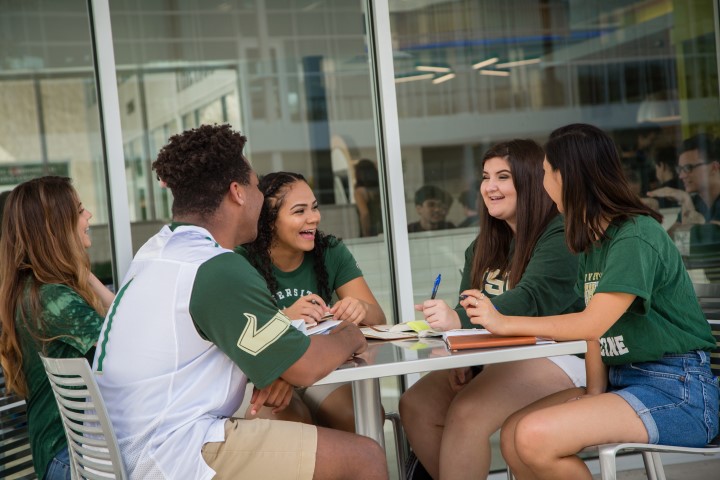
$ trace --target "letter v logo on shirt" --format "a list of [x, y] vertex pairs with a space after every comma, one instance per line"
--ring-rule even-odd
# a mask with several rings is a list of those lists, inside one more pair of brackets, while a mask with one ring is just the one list
[[282, 334], [286, 332], [291, 325], [288, 319], [279, 312], [265, 325], [259, 329], [258, 328], [256, 316], [249, 313], [244, 313], [248, 321], [238, 340], [237, 347], [251, 355], [255, 356], [260, 353], [278, 339]]

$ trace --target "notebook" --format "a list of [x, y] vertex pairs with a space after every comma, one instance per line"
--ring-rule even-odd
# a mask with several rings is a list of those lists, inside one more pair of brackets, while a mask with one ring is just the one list
[[[449, 349], [455, 351], [459, 350], [500, 347], [523, 345], [532, 345], [538, 343], [538, 339], [533, 336], [507, 336], [495, 335], [484, 329], [464, 329], [460, 330], [451, 330], [443, 333], [443, 339]], [[547, 342], [543, 340], [542, 343]]]

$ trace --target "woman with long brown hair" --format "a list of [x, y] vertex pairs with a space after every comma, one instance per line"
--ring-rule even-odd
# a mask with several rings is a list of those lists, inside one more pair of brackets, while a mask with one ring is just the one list
[[92, 273], [86, 249], [90, 247], [89, 221], [92, 216], [82, 205], [68, 178], [47, 176], [31, 180], [17, 186], [8, 197], [5, 205], [0, 243], [0, 359], [8, 390], [28, 399], [28, 428], [35, 471], [40, 479], [71, 478], [66, 439], [56, 403], [38, 353], [54, 358], [85, 357], [91, 361], [105, 313], [114, 296]]
[[[484, 292], [500, 312], [533, 316], [575, 311], [582, 306], [574, 287], [578, 264], [564, 242], [563, 219], [543, 187], [543, 150], [535, 141], [517, 139], [490, 147], [482, 160], [480, 230], [477, 239], [466, 249], [464, 269], [460, 292], [474, 287]], [[537, 359], [486, 366], [481, 372], [478, 368], [429, 373], [404, 393], [400, 401], [401, 418], [413, 450], [432, 478], [485, 478], [489, 472], [491, 456], [490, 437], [512, 413], [538, 399], [557, 391], [586, 384], [583, 360], [574, 356], [562, 356], [549, 359]], [[416, 307], [435, 330], [474, 327], [461, 305], [453, 309], [441, 300], [428, 300]]]
[[715, 339], [701, 309], [679, 251], [660, 223], [661, 216], [642, 203], [625, 178], [617, 147], [606, 133], [591, 124], [573, 124], [554, 130], [545, 148], [544, 187], [566, 219], [566, 243], [571, 252], [579, 253], [578, 290], [584, 293], [585, 309], [576, 313], [531, 318], [498, 312], [482, 292], [470, 289], [462, 293], [468, 296], [461, 302], [472, 322], [500, 335], [535, 335], [561, 340], [587, 340], [587, 389], [571, 388], [540, 400], [512, 415], [502, 426], [501, 441], [502, 454], [518, 479], [592, 479], [591, 472], [577, 454], [588, 446], [609, 443], [646, 443], [695, 447], [704, 446], [718, 434], [719, 382], [710, 369], [710, 353], [715, 347]]

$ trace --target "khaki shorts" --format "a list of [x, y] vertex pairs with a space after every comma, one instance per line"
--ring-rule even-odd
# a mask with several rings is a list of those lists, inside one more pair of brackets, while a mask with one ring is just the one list
[[202, 455], [205, 461], [216, 473], [214, 479], [221, 480], [225, 479], [248, 478], [254, 479], [273, 478], [311, 480], [314, 474], [317, 443], [317, 430], [315, 426], [300, 423], [261, 419], [247, 420], [230, 417], [225, 423], [225, 442], [207, 442], [202, 449]]

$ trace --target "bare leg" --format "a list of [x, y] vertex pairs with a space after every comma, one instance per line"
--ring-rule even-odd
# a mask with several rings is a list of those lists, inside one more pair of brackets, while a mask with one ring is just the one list
[[307, 407], [298, 396], [294, 394], [290, 404], [283, 410], [275, 414], [272, 413], [272, 408], [268, 407], [262, 407], [255, 416], [250, 414], [250, 405], [246, 411], [245, 419], [262, 418], [273, 420], [281, 420], [306, 423], [307, 424], [313, 424], [312, 417]]
[[[348, 383], [336, 389], [324, 399], [318, 408], [316, 415], [317, 425], [340, 430], [352, 433], [355, 433], [355, 419], [352, 389], [352, 384]], [[384, 409], [381, 413], [382, 422], [384, 420]]]
[[322, 401], [316, 413], [317, 425], [352, 433], [355, 433], [355, 421], [352, 392], [352, 385], [348, 383], [336, 389]]
[[490, 436], [499, 429], [503, 423], [511, 414], [535, 401], [553, 393], [570, 388], [574, 385], [570, 378], [555, 363], [543, 358], [487, 366], [454, 399], [447, 413], [440, 451], [440, 478], [447, 479], [478, 478], [487, 478], [490, 469], [491, 457]]
[[356, 479], [385, 480], [389, 478], [385, 453], [379, 445], [370, 438], [337, 430], [318, 427], [316, 432], [318, 436], [315, 471], [313, 478], [317, 480], [347, 480]]
[[515, 477], [519, 479], [533, 479], [535, 478], [528, 468], [519, 458], [515, 448], [515, 432], [518, 421], [530, 412], [551, 406], [564, 403], [571, 399], [585, 394], [584, 388], [572, 388], [549, 396], [539, 400], [516, 412], [507, 419], [502, 426], [500, 443], [503, 457], [512, 471]]
[[544, 399], [511, 417], [503, 427], [502, 438], [503, 453], [519, 479], [592, 479], [591, 475], [584, 462], [575, 455], [587, 446], [605, 443], [628, 442], [648, 442], [647, 433], [643, 423], [629, 404], [619, 396], [611, 393], [583, 397], [577, 401], [572, 399], [583, 391], [574, 389]]
[[427, 374], [416, 383], [401, 396], [399, 406], [402, 423], [408, 439], [416, 455], [427, 471], [434, 478], [438, 478], [440, 473], [439, 456], [446, 414], [456, 394], [450, 387], [449, 377], [450, 371], [438, 371]]

